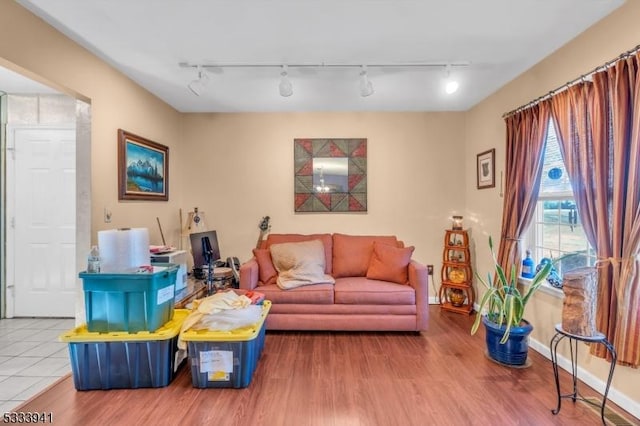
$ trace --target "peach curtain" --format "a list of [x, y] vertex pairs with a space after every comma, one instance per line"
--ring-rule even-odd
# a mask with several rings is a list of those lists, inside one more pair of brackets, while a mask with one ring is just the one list
[[514, 264], [518, 274], [521, 266], [521, 238], [531, 222], [536, 206], [539, 191], [543, 161], [543, 156], [550, 114], [550, 106], [548, 101], [543, 101], [529, 108], [505, 117], [507, 131], [506, 150], [506, 162], [502, 225], [500, 244], [497, 257], [499, 263], [509, 272]]
[[[593, 75], [593, 82], [583, 81], [551, 97], [552, 114], [565, 164], [572, 184], [580, 217], [588, 240], [597, 253], [599, 270], [597, 325], [617, 350], [619, 364], [637, 367], [640, 363], [640, 284], [638, 254], [640, 250], [640, 188], [638, 184], [640, 163], [640, 84], [638, 72], [638, 54], [619, 60], [614, 66]], [[601, 345], [592, 345], [592, 352], [601, 357], [609, 356]]]

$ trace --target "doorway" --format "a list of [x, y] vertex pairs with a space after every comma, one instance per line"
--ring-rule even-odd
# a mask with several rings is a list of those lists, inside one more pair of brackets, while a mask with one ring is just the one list
[[[84, 297], [78, 272], [83, 268], [91, 238], [91, 108], [89, 103], [50, 89], [37, 82], [31, 82], [35, 88], [34, 93], [28, 92], [31, 83], [24, 83], [26, 78], [0, 67], [0, 87], [8, 93], [0, 97], [2, 107], [0, 132], [2, 167], [2, 225], [0, 303], [0, 317], [75, 317], [77, 324], [84, 321]], [[12, 93], [11, 85], [18, 77], [21, 94]], [[15, 150], [16, 143], [26, 150]], [[58, 176], [52, 180], [44, 176]]]

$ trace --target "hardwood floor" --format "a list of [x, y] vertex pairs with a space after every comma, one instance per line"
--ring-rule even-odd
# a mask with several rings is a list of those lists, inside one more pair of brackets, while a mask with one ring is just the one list
[[[267, 332], [264, 350], [249, 387], [242, 389], [197, 389], [192, 387], [189, 365], [184, 366], [170, 385], [164, 388], [97, 391], [76, 391], [71, 378], [66, 377], [15, 410], [25, 412], [52, 412], [54, 423], [63, 425], [200, 424], [223, 425], [546, 425], [601, 425], [599, 415], [583, 404], [563, 400], [562, 410], [556, 417], [549, 411], [557, 405], [551, 362], [534, 351], [530, 351], [531, 367], [515, 370], [501, 366], [484, 357], [484, 334], [470, 336], [469, 330], [474, 317], [441, 311], [438, 306], [431, 306], [429, 329], [421, 334], [376, 332], [351, 333], [341, 332]], [[568, 389], [570, 377], [562, 370], [562, 384]], [[591, 389], [580, 383], [583, 395], [596, 395]], [[610, 402], [606, 406], [618, 408]]]

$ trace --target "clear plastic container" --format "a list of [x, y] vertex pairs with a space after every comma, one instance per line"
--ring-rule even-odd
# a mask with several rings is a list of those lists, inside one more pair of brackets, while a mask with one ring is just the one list
[[98, 246], [93, 245], [91, 249], [88, 256], [87, 263], [87, 273], [100, 273], [100, 256]]

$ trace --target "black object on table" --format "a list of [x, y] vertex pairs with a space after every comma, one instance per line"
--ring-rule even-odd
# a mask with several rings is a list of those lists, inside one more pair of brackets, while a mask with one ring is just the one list
[[[591, 404], [594, 404], [580, 395], [577, 390], [577, 369], [578, 341], [601, 344], [606, 347], [612, 358], [608, 377], [603, 397], [602, 404], [599, 405], [603, 424], [606, 424], [604, 417], [605, 406], [615, 367], [617, 355], [614, 347], [606, 338], [604, 334], [599, 332], [592, 336], [583, 336], [572, 334], [564, 330], [561, 324], [556, 324], [555, 328], [556, 333], [552, 338], [550, 342], [550, 349], [556, 387], [558, 399], [556, 408], [551, 410], [554, 415], [560, 412], [562, 398], [571, 398], [574, 402], [579, 399]], [[562, 395], [560, 389], [557, 350], [557, 346], [565, 337], [569, 338], [569, 342], [571, 361], [571, 369], [573, 384], [573, 392], [571, 393]]]

